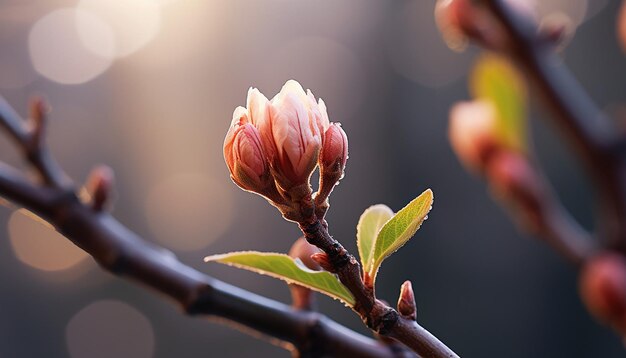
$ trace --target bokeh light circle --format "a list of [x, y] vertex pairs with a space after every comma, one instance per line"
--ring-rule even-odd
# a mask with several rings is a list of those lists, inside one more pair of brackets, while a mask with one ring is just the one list
[[45, 271], [58, 271], [67, 270], [75, 267], [85, 260], [88, 256], [84, 251], [77, 247], [40, 218], [23, 208], [12, 213], [8, 222], [8, 229], [11, 246], [18, 259], [29, 266]]
[[[67, 8], [54, 11], [45, 16], [35, 23], [29, 35], [29, 50], [32, 63], [35, 69], [42, 75], [56, 82], [64, 84], [78, 84], [86, 82], [96, 77], [105, 71], [112, 63], [111, 59], [115, 50], [115, 41], [110, 27], [96, 16], [88, 12]], [[105, 56], [95, 55], [84, 47], [81, 36], [87, 36], [97, 42], [102, 53], [109, 54]], [[82, 24], [81, 31], [82, 35], [78, 33], [77, 24]]]
[[92, 303], [75, 314], [68, 323], [66, 330], [66, 339], [70, 358], [98, 358], [121, 357], [148, 358], [153, 356], [155, 348], [155, 340], [152, 326], [150, 322], [142, 313], [125, 303], [112, 300], [103, 300]]
[[[92, 14], [108, 24], [112, 30], [116, 45], [116, 51], [113, 57], [123, 57], [131, 54], [140, 49], [152, 40], [159, 31], [161, 23], [161, 8], [157, 1], [151, 0], [125, 0], [121, 1], [101, 0], [82, 0], [77, 4], [78, 9]], [[91, 32], [85, 30], [91, 25], [87, 22], [79, 21], [78, 26], [81, 39], [88, 50], [103, 57], [109, 57], [113, 55], [102, 49], [98, 38], [94, 38]]]

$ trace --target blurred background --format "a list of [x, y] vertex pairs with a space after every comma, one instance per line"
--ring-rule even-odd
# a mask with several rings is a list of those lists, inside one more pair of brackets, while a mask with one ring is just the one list
[[[50, 143], [56, 157], [72, 177], [81, 183], [96, 164], [107, 163], [116, 171], [118, 197], [114, 215], [144, 237], [174, 251], [183, 262], [212, 276], [284, 302], [290, 302], [287, 287], [279, 281], [215, 264], [203, 264], [205, 255], [245, 249], [286, 252], [299, 231], [261, 198], [245, 193], [231, 183], [222, 156], [222, 145], [234, 108], [245, 103], [248, 86], [256, 86], [270, 98], [292, 77], [326, 101], [331, 119], [342, 123], [350, 139], [350, 157], [345, 178], [333, 194], [329, 219], [332, 234], [355, 253], [355, 226], [364, 208], [382, 202], [397, 210], [429, 186], [437, 198], [430, 217], [410, 243], [382, 265], [378, 286], [379, 297], [395, 303], [401, 282], [413, 280], [421, 323], [464, 357], [622, 357], [625, 351], [619, 338], [591, 318], [578, 299], [575, 270], [543, 244], [520, 233], [500, 207], [493, 203], [483, 183], [462, 170], [447, 142], [447, 112], [453, 103], [467, 98], [467, 74], [478, 51], [472, 47], [462, 53], [450, 52], [439, 35], [433, 20], [434, 1], [412, 0], [206, 0], [0, 0], [0, 93], [24, 115], [30, 96], [43, 93], [51, 103]], [[89, 257], [15, 206], [0, 206], [0, 357], [289, 357], [288, 352], [223, 325], [182, 316], [176, 307], [153, 293], [101, 271]], [[616, 39], [615, 24], [620, 0], [545, 0], [539, 5], [544, 16], [567, 16], [577, 32], [563, 53], [565, 62], [601, 106], [617, 116], [625, 112], [621, 106], [626, 90], [626, 61]], [[592, 192], [577, 163], [539, 112], [533, 112], [532, 128], [541, 161], [566, 205], [585, 226], [593, 229]], [[369, 334], [355, 315], [338, 303], [320, 296], [321, 311], [357, 331]], [[23, 167], [6, 137], [0, 137], [1, 160]]]

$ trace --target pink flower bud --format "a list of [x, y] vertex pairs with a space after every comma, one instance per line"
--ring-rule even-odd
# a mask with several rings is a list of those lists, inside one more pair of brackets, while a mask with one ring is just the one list
[[312, 172], [316, 165], [321, 145], [321, 130], [327, 126], [328, 117], [324, 106], [316, 103], [312, 93], [306, 94], [298, 82], [291, 80], [284, 85], [279, 94], [274, 97], [269, 104], [269, 115], [265, 120], [261, 120], [256, 123], [261, 133], [261, 137], [269, 157], [277, 183], [285, 190], [307, 183]]
[[325, 132], [324, 137], [323, 144], [320, 156], [320, 167], [325, 169], [330, 168], [335, 171], [342, 171], [345, 167], [348, 156], [348, 143], [346, 134], [339, 123], [332, 123]]
[[267, 187], [271, 184], [271, 179], [269, 173], [269, 167], [258, 130], [249, 122], [247, 112], [241, 106], [235, 110], [233, 122], [224, 142], [224, 156], [234, 182], [242, 188], [246, 190], [257, 192], [262, 194]]
[[478, 170], [482, 171], [486, 163], [486, 159], [498, 141], [497, 129], [496, 110], [494, 106], [491, 102], [478, 100], [477, 101], [457, 103], [450, 111], [449, 138], [453, 148], [463, 164], [470, 169]]

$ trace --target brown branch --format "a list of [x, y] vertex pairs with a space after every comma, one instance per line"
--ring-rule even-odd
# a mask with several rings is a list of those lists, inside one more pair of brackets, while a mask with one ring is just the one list
[[397, 353], [388, 346], [354, 332], [318, 313], [298, 311], [280, 303], [217, 280], [181, 263], [171, 252], [143, 240], [106, 212], [80, 200], [74, 187], [60, 167], [55, 163], [44, 146], [42, 133], [36, 135], [37, 129], [28, 128], [14, 110], [0, 96], [0, 126], [5, 129], [24, 153], [26, 159], [40, 174], [44, 181], [43, 185], [32, 183], [21, 173], [8, 165], [0, 163], [0, 196], [24, 207], [45, 219], [75, 244], [91, 255], [102, 268], [114, 274], [142, 284], [178, 302], [188, 315], [207, 315], [224, 319], [245, 331], [255, 331], [292, 350], [311, 351], [311, 347], [316, 347], [315, 354], [340, 357], [398, 357]]
[[486, 161], [486, 178], [498, 199], [502, 200], [512, 210], [511, 217], [517, 218], [521, 227], [546, 241], [559, 253], [577, 266], [582, 265], [590, 257], [598, 251], [597, 245], [590, 235], [577, 222], [562, 205], [539, 167], [535, 165], [524, 155], [503, 148], [495, 150]]
[[319, 219], [315, 218], [310, 224], [300, 224], [301, 229], [309, 243], [318, 247], [326, 254], [333, 273], [336, 273], [339, 279], [350, 291], [353, 295], [356, 303], [353, 308], [360, 316], [366, 325], [380, 335], [393, 338], [404, 344], [424, 358], [459, 357], [453, 351], [414, 320], [403, 316], [383, 302], [376, 299], [373, 287], [367, 287], [363, 282], [361, 266], [356, 258], [352, 255], [336, 240], [329, 235], [327, 228]]
[[612, 247], [626, 253], [626, 189], [624, 152], [620, 147], [619, 131], [593, 102], [580, 85], [562, 64], [553, 47], [541, 38], [534, 23], [525, 17], [518, 14], [501, 0], [480, 0], [500, 24], [508, 37], [507, 55], [519, 65], [529, 77], [539, 91], [539, 96], [553, 113], [552, 118], [562, 130], [583, 160], [591, 177], [595, 182], [601, 205], [601, 221], [602, 236], [607, 238]]
[[4, 98], [0, 97], [0, 124], [21, 149], [25, 160], [33, 167], [46, 185], [59, 188], [68, 187], [72, 184], [69, 179], [54, 160], [47, 149], [45, 142], [45, 129], [47, 117], [47, 106], [41, 98], [35, 98], [31, 103], [30, 117], [29, 121], [22, 120], [15, 110], [8, 104]]

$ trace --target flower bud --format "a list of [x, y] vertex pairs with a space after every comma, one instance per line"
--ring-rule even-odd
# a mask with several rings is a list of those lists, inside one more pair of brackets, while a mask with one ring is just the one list
[[239, 106], [235, 111], [233, 122], [224, 142], [224, 156], [230, 172], [232, 180], [243, 189], [263, 194], [272, 184], [269, 168], [265, 153], [258, 130], [249, 122], [246, 110]]
[[586, 264], [581, 273], [580, 282], [580, 289], [582, 298], [589, 310], [601, 320], [610, 324], [623, 335], [626, 335], [626, 263], [623, 257], [615, 253], [602, 253], [593, 258]]
[[348, 156], [348, 145], [347, 136], [339, 123], [332, 123], [325, 132], [324, 137], [323, 144], [319, 160], [321, 170], [343, 171], [345, 167]]
[[334, 187], [343, 176], [348, 156], [348, 145], [347, 136], [339, 123], [331, 123], [324, 134], [322, 148], [319, 158], [320, 176], [319, 190], [315, 195], [315, 209], [316, 215], [320, 220], [324, 219], [325, 214], [329, 207], [328, 197], [331, 193]]
[[417, 309], [413, 290], [411, 282], [407, 280], [402, 284], [399, 299], [397, 304], [398, 312], [403, 316], [409, 319], [413, 320], [417, 320]]
[[457, 51], [463, 51], [467, 47], [468, 39], [464, 28], [467, 21], [463, 15], [469, 16], [469, 10], [471, 10], [471, 5], [468, 0], [437, 0], [435, 7], [435, 20], [444, 40], [450, 49]]
[[102, 165], [93, 169], [89, 176], [85, 187], [90, 196], [91, 206], [94, 211], [99, 212], [104, 211], [111, 204], [113, 193], [114, 179], [114, 175], [113, 171], [110, 167]]
[[480, 171], [484, 170], [487, 160], [492, 151], [497, 145], [499, 137], [497, 131], [497, 117], [496, 110], [493, 104], [489, 101], [477, 100], [477, 101], [457, 103], [450, 112], [449, 136], [450, 141], [454, 150], [461, 161], [467, 168]]
[[327, 271], [331, 273], [336, 273], [336, 271], [330, 260], [330, 259], [326, 253], [322, 252], [317, 252], [319, 253], [315, 253], [310, 256], [313, 261], [317, 263], [320, 267]]
[[312, 93], [306, 94], [298, 82], [291, 80], [284, 85], [279, 94], [274, 97], [269, 104], [269, 115], [265, 121], [258, 122], [258, 126], [261, 133], [264, 146], [268, 149], [269, 160], [276, 180], [280, 187], [286, 191], [298, 186], [307, 185], [311, 174], [316, 166], [322, 140], [320, 131], [324, 126], [328, 116], [322, 113], [319, 104], [315, 102]]
[[[320, 252], [318, 248], [308, 243], [304, 237], [301, 237], [294, 242], [289, 252], [289, 256], [300, 261], [308, 268], [315, 271], [320, 271], [321, 269], [318, 263], [311, 258], [311, 256]], [[313, 293], [310, 289], [296, 284], [289, 284], [292, 298], [292, 306], [297, 309], [302, 310], [312, 310], [315, 306], [315, 301]]]

